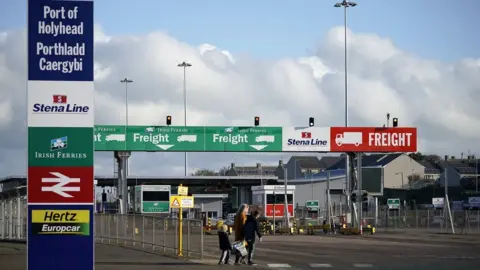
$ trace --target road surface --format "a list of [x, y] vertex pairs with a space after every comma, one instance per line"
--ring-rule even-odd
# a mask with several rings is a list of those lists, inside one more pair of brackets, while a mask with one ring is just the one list
[[[219, 266], [214, 266], [201, 264], [180, 259], [176, 259], [153, 253], [122, 247], [110, 245], [96, 244], [96, 256], [95, 270], [151, 270], [149, 269], [176, 270], [179, 268], [187, 270], [206, 270], [219, 268]], [[5, 270], [26, 270], [26, 244], [4, 243], [0, 242], [0, 269]]]
[[[455, 238], [455, 241], [432, 241], [428, 238], [406, 241], [395, 240], [373, 236], [369, 237], [357, 236], [313, 236], [295, 235], [293, 236], [265, 236], [262, 242], [258, 243], [254, 258], [259, 265], [263, 267], [282, 269], [318, 269], [327, 268], [334, 269], [355, 269], [359, 268], [380, 269], [430, 269], [434, 270], [447, 269], [464, 270], [477, 269], [480, 264], [480, 243], [477, 239], [476, 244], [468, 241], [469, 237], [464, 237], [464, 242]], [[216, 253], [217, 237], [209, 236], [205, 238], [205, 251]], [[212, 257], [211, 263], [216, 262]]]

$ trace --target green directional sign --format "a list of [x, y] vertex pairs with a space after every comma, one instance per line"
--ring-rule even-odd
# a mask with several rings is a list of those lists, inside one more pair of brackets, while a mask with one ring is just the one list
[[398, 198], [394, 198], [390, 199], [387, 199], [387, 204], [389, 209], [399, 209], [400, 207], [400, 199]]
[[311, 211], [318, 211], [319, 209], [319, 201], [317, 200], [308, 200], [310, 201], [306, 201], [306, 205], [305, 205], [308, 210]]
[[28, 160], [29, 166], [93, 166], [93, 157], [94, 153], [92, 147], [93, 140], [92, 137], [92, 128], [51, 127], [28, 127]]
[[94, 131], [95, 151], [119, 151], [123, 150], [134, 151], [162, 151], [215, 152], [256, 152], [260, 151], [269, 152], [282, 152], [282, 127], [202, 127], [164, 126], [160, 127], [156, 126], [129, 126], [126, 133], [124, 126], [96, 126]]
[[169, 213], [170, 211], [169, 202], [144, 202], [146, 201], [142, 202], [142, 213]]

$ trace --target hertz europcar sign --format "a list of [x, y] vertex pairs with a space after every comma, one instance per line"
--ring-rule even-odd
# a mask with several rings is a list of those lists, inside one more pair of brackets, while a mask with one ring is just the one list
[[32, 210], [31, 219], [32, 217], [32, 233], [36, 235], [42, 234], [57, 235], [62, 235], [66, 234], [75, 235], [81, 235], [86, 236], [90, 235], [90, 210]]

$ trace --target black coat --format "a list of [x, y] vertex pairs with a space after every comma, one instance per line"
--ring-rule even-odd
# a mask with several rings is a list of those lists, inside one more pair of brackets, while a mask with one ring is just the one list
[[220, 231], [218, 232], [219, 244], [220, 250], [231, 250], [232, 248], [232, 246], [230, 242], [228, 234], [225, 232], [220, 232]]
[[250, 215], [247, 218], [247, 219], [244, 226], [244, 230], [245, 240], [249, 241], [250, 242], [255, 242], [256, 235], [260, 238], [261, 238], [260, 227], [258, 219]]

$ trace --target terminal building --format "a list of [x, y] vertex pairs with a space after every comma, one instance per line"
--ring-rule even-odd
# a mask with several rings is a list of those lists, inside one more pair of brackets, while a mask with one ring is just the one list
[[[272, 166], [266, 166], [259, 163], [252, 166], [237, 166], [232, 162], [221, 175], [213, 176], [167, 177], [142, 177], [128, 176], [128, 185], [132, 191], [134, 186], [145, 185], [172, 185], [172, 194], [176, 194], [176, 189], [179, 184], [189, 187], [189, 192], [196, 197], [194, 210], [189, 213], [192, 217], [203, 213], [212, 218], [220, 218], [236, 210], [241, 203], [253, 203], [252, 187], [266, 185], [283, 185], [287, 178], [289, 186], [294, 185], [295, 201], [293, 202], [296, 210], [305, 208], [306, 201], [314, 200], [319, 202], [319, 206], [324, 208], [326, 200], [327, 181], [331, 190], [330, 201], [335, 207], [340, 207], [345, 200], [343, 192], [345, 188], [345, 156], [326, 156], [319, 158], [315, 156], [292, 156], [285, 164], [282, 160]], [[363, 156], [362, 162], [363, 167], [369, 167], [382, 168], [383, 172], [382, 181], [385, 188], [403, 188], [409, 184], [409, 180], [412, 175], [423, 177], [425, 167], [405, 154], [372, 154]], [[116, 211], [116, 200], [115, 187], [118, 182], [116, 175], [111, 176], [96, 176], [97, 194], [96, 201], [103, 204], [101, 211]], [[0, 194], [2, 201], [19, 196], [26, 196], [26, 176], [11, 176], [0, 179]]]

